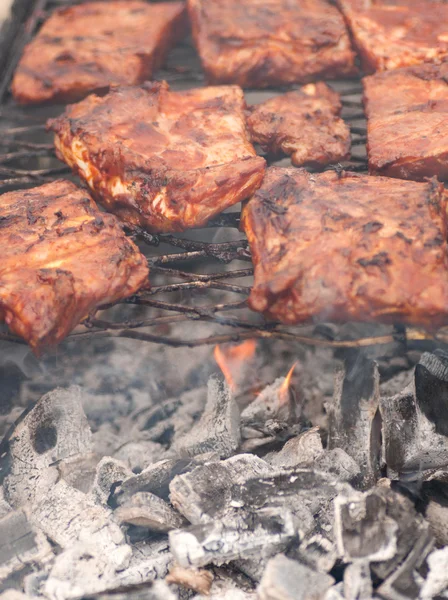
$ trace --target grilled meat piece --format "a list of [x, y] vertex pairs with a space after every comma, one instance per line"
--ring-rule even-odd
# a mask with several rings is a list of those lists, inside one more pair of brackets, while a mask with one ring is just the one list
[[302, 169], [273, 167], [268, 170], [262, 186], [246, 206], [243, 215], [243, 225], [248, 237], [255, 267], [255, 281], [249, 300], [251, 308], [283, 323], [292, 324], [321, 320], [328, 321], [372, 321], [421, 325], [431, 328], [448, 324], [448, 282], [446, 230], [446, 198], [443, 186], [435, 181], [420, 183], [349, 173], [327, 172], [313, 175]]
[[297, 166], [323, 166], [350, 157], [350, 129], [339, 116], [342, 108], [339, 95], [324, 83], [320, 82], [315, 84], [309, 84], [296, 91], [290, 92], [253, 107], [253, 111], [246, 121], [251, 133], [252, 141], [259, 143], [266, 151], [275, 154], [283, 153], [291, 156], [292, 163]]
[[203, 66], [210, 83], [235, 83], [245, 87], [265, 87], [300, 82], [304, 83], [320, 78], [333, 78], [355, 75], [354, 56], [342, 16], [327, 0], [187, 0], [194, 40]]
[[0, 245], [3, 251], [0, 266], [0, 321], [6, 321], [11, 331], [26, 339], [36, 353], [48, 346], [58, 343], [85, 317], [98, 306], [117, 301], [133, 294], [147, 281], [148, 272], [147, 261], [130, 239], [125, 236], [114, 216], [101, 213], [89, 195], [69, 181], [59, 180], [33, 189], [10, 192], [0, 196]]
[[194, 89], [182, 92], [171, 92], [166, 83], [148, 83], [141, 87], [114, 89], [105, 97], [90, 96], [79, 104], [68, 107], [64, 115], [48, 124], [56, 134], [55, 140], [58, 156], [72, 167], [89, 185], [98, 199], [110, 210], [129, 223], [157, 232], [181, 231], [187, 228], [204, 225], [210, 218], [232, 205], [250, 196], [261, 183], [265, 168], [265, 161], [257, 155], [247, 136], [244, 113], [245, 105], [242, 89], [235, 87], [223, 87]]
[[360, 55], [363, 68], [366, 74], [429, 62], [435, 62], [448, 55], [448, 4], [437, 0], [337, 0], [338, 5], [342, 11], [351, 30], [353, 41]]
[[369, 168], [372, 173], [407, 179], [421, 180], [427, 177], [436, 176], [441, 180], [448, 180], [448, 62], [441, 65], [427, 64], [380, 73], [364, 78], [364, 101], [368, 123], [368, 148]]
[[186, 11], [184, 2], [170, 2], [155, 4], [132, 0], [120, 0], [107, 2], [90, 2], [57, 10], [44, 24], [35, 38], [25, 49], [12, 83], [12, 93], [18, 102], [26, 104], [48, 102], [62, 102], [78, 100], [93, 91], [103, 91], [113, 84], [137, 84], [151, 78], [154, 70], [162, 63], [168, 50], [186, 31]]

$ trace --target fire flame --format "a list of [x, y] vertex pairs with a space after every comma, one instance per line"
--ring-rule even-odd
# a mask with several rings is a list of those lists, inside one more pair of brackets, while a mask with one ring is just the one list
[[288, 397], [289, 389], [291, 384], [291, 380], [295, 369], [298, 363], [298, 361], [296, 361], [292, 366], [289, 371], [284, 380], [280, 388], [279, 393], [280, 398], [284, 401]]
[[249, 339], [239, 344], [233, 345], [216, 345], [214, 351], [214, 357], [224, 376], [228, 385], [232, 391], [236, 391], [240, 382], [241, 377], [245, 368], [254, 356], [256, 351], [257, 343], [255, 339]]

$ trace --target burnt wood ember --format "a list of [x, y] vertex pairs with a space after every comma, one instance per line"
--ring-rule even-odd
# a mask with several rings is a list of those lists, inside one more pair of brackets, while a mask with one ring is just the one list
[[267, 421], [272, 419], [289, 424], [296, 424], [299, 420], [301, 415], [302, 409], [296, 398], [294, 391], [289, 384], [287, 378], [283, 377], [277, 379], [271, 384], [266, 386], [257, 396], [241, 413], [241, 421], [243, 425], [250, 426], [265, 425]]
[[169, 485], [175, 476], [188, 472], [198, 466], [198, 463], [193, 460], [187, 459], [166, 459], [150, 465], [140, 473], [135, 475], [131, 475], [114, 491], [113, 496], [114, 502], [120, 505], [129, 500], [136, 492], [150, 492], [166, 500], [168, 499], [169, 493]]
[[315, 572], [306, 566], [281, 554], [273, 558], [269, 561], [257, 591], [260, 600], [315, 600], [324, 597], [325, 593], [333, 584], [335, 580], [329, 575]]
[[428, 62], [437, 62], [448, 55], [448, 7], [443, 1], [433, 0], [337, 0], [338, 5], [342, 11], [350, 28], [353, 40], [361, 58], [363, 69], [366, 73], [395, 69], [401, 67]]
[[188, 473], [175, 477], [170, 485], [170, 498], [173, 506], [193, 524], [206, 523], [224, 517], [228, 512], [232, 512], [233, 487], [244, 482], [252, 477], [268, 475], [273, 469], [262, 459], [250, 454], [242, 454], [223, 461], [214, 462], [197, 467]]
[[257, 156], [247, 134], [244, 115], [245, 103], [242, 90], [235, 86], [200, 88], [174, 93], [165, 82], [154, 82], [138, 87], [122, 87], [114, 89], [103, 98], [92, 95], [79, 103], [68, 107], [62, 117], [49, 121], [48, 128], [55, 132], [55, 141], [58, 157], [66, 162], [89, 186], [102, 204], [131, 225], [137, 225], [154, 232], [173, 232], [201, 226], [227, 208], [249, 197], [261, 183], [265, 167], [264, 159]]
[[386, 464], [392, 472], [407, 474], [419, 479], [421, 471], [446, 467], [448, 463], [448, 442], [446, 422], [447, 416], [447, 407], [446, 388], [448, 379], [447, 374], [447, 356], [442, 350], [432, 354], [425, 352], [415, 369], [414, 379], [402, 392], [394, 396], [381, 398], [381, 412], [383, 420], [383, 435], [384, 443], [383, 452]]
[[57, 389], [43, 396], [15, 428], [9, 441], [10, 455], [10, 466], [4, 481], [5, 499], [14, 507], [20, 507], [40, 500], [59, 478], [58, 463], [69, 457], [79, 456], [91, 452], [91, 431], [82, 408], [82, 393], [80, 388], [74, 386], [66, 390]]
[[97, 501], [103, 504], [107, 504], [110, 497], [117, 487], [121, 485], [123, 481], [133, 476], [132, 471], [122, 462], [110, 457], [103, 457], [96, 467], [95, 477], [92, 488], [92, 493], [95, 497]]
[[163, 62], [167, 52], [174, 43], [181, 38], [186, 30], [185, 5], [181, 2], [169, 2], [155, 5], [138, 1], [128, 1], [96, 2], [87, 2], [81, 5], [62, 8], [54, 12], [44, 24], [38, 34], [25, 49], [12, 83], [12, 92], [17, 101], [24, 104], [47, 102], [65, 102], [77, 100], [94, 91], [106, 90], [110, 85], [126, 84], [133, 85], [151, 79], [153, 71]]
[[329, 416], [328, 445], [329, 450], [340, 448], [353, 458], [359, 467], [361, 483], [365, 487], [369, 487], [375, 483], [380, 473], [381, 443], [381, 425], [378, 419], [378, 414], [380, 398], [379, 389], [379, 375], [376, 363], [359, 354], [351, 364], [347, 361], [346, 367], [335, 376], [335, 389], [332, 401], [327, 403], [326, 409]]
[[180, 515], [175, 511], [163, 500], [157, 496], [148, 492], [138, 492], [131, 497], [128, 501], [123, 503], [114, 513], [116, 519], [121, 523], [126, 523], [146, 528], [152, 531], [166, 532], [181, 527], [184, 521]]
[[291, 155], [291, 160], [294, 165], [320, 167], [349, 158], [350, 154], [350, 128], [340, 117], [342, 107], [339, 94], [322, 82], [309, 84], [296, 91], [292, 91], [252, 107], [252, 111], [247, 120], [253, 143], [257, 142], [265, 150], [274, 155], [282, 154]]
[[0, 321], [6, 321], [11, 331], [26, 339], [36, 353], [61, 341], [79, 322], [100, 305], [118, 301], [134, 293], [147, 282], [148, 270], [147, 261], [130, 239], [125, 236], [115, 217], [100, 212], [88, 194], [69, 181], [59, 180], [33, 189], [6, 193], [0, 197], [0, 239], [3, 250], [0, 268]]
[[334, 566], [337, 559], [337, 551], [334, 543], [331, 538], [331, 531], [328, 536], [321, 533], [313, 533], [304, 539], [297, 548], [288, 549], [288, 556], [292, 558], [296, 558], [299, 562], [311, 568], [312, 570], [324, 573], [330, 572]]
[[0, 519], [0, 590], [1, 588], [1, 583], [12, 573], [21, 569], [26, 565], [30, 563], [49, 562], [53, 555], [51, 547], [43, 533], [36, 527], [30, 523], [26, 511], [22, 510], [12, 511], [7, 515]]
[[369, 562], [372, 570], [381, 580], [391, 577], [395, 578], [405, 559], [420, 553], [422, 547], [430, 549], [434, 543], [428, 525], [421, 515], [417, 514], [410, 500], [393, 492], [385, 487], [376, 487], [364, 493], [355, 493], [350, 496], [340, 495], [335, 499], [335, 535], [340, 555], [348, 562], [360, 560]]
[[434, 550], [427, 558], [427, 563], [429, 570], [428, 575], [420, 591], [420, 596], [425, 600], [436, 597], [443, 594], [448, 588], [448, 573], [446, 566], [448, 563], [448, 546], [442, 549]]
[[239, 409], [234, 398], [226, 384], [221, 382], [217, 379], [210, 379], [208, 385], [208, 395], [204, 412], [199, 420], [188, 433], [181, 437], [174, 446], [180, 455], [192, 457], [204, 453], [213, 451], [221, 458], [226, 458], [232, 455], [238, 447], [240, 440], [240, 416]]
[[284, 548], [288, 542], [292, 540], [295, 534], [295, 528], [291, 513], [286, 509], [281, 510], [269, 508], [262, 508], [255, 513], [251, 514], [245, 514], [239, 522], [216, 521], [191, 526], [181, 530], [176, 530], [169, 533], [170, 548], [177, 562], [184, 567], [200, 567], [212, 563], [219, 566], [232, 560], [254, 556], [259, 557], [275, 549], [280, 550]]
[[325, 0], [308, 0], [293, 4], [287, 0], [250, 0], [236, 1], [219, 0], [212, 2], [205, 0], [188, 0], [188, 6], [194, 38], [207, 79], [215, 83], [236, 83], [244, 87], [266, 87], [297, 82], [307, 82], [321, 77], [330, 78], [353, 76], [357, 72], [354, 63], [354, 55], [342, 17], [335, 7]]
[[420, 324], [432, 328], [447, 322], [448, 293], [445, 232], [446, 228], [446, 199], [442, 185], [435, 182], [421, 183], [361, 175], [346, 172], [311, 174], [302, 169], [270, 167], [261, 187], [246, 206], [243, 215], [243, 226], [249, 240], [255, 269], [255, 281], [249, 300], [251, 308], [285, 324], [305, 323], [312, 320], [375, 321], [390, 323]]
[[437, 65], [428, 64], [381, 73], [364, 78], [364, 103], [368, 124], [368, 134], [367, 145], [370, 173], [405, 179], [420, 180], [433, 176], [441, 180], [448, 179], [448, 146], [445, 141], [448, 133], [447, 121], [448, 99], [448, 63]]
[[362, 561], [355, 561], [346, 568], [344, 572], [344, 596], [345, 600], [370, 600], [373, 596], [373, 588], [369, 562], [360, 560]]

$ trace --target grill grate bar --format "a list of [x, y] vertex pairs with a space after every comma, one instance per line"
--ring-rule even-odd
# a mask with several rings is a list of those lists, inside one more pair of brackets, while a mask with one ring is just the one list
[[[129, 338], [151, 343], [188, 347], [238, 341], [249, 338], [280, 339], [312, 346], [355, 347], [393, 342], [393, 335], [357, 340], [328, 340], [303, 334], [303, 328], [287, 328], [278, 324], [265, 322], [262, 317], [248, 310], [247, 302], [253, 270], [247, 241], [239, 231], [240, 214], [234, 210], [214, 218], [206, 226], [181, 235], [167, 234], [155, 235], [136, 228], [124, 228], [144, 249], [150, 267], [153, 287], [113, 306], [113, 318], [106, 312], [92, 314], [67, 339], [80, 340], [100, 337], [113, 338]], [[0, 84], [0, 146], [4, 152], [0, 157], [0, 192], [43, 183], [68, 174], [69, 170], [56, 159], [51, 136], [45, 129], [46, 118], [58, 116], [63, 110], [61, 106], [25, 108], [16, 105], [8, 92], [12, 75], [25, 45], [36, 32], [43, 19], [53, 8], [78, 3], [70, 0], [28, 0], [30, 8], [26, 23], [21, 23]], [[359, 81], [330, 82], [341, 94], [344, 118], [351, 128], [354, 155], [349, 161], [329, 168], [366, 172], [367, 164], [362, 152], [366, 139], [366, 130], [361, 98], [362, 87]], [[180, 44], [171, 54], [167, 68], [156, 75], [157, 79], [166, 79], [174, 90], [202, 85], [204, 81], [198, 58], [190, 42]], [[183, 324], [200, 321], [212, 328], [209, 336], [194, 337], [195, 330]], [[0, 340], [24, 343], [22, 339], [0, 330]], [[151, 334], [145, 329], [163, 326], [163, 335], [157, 330]], [[234, 280], [243, 279], [245, 285], [237, 284]], [[258, 92], [251, 91], [249, 97], [254, 98]], [[272, 157], [266, 156], [267, 161], [272, 164]], [[176, 325], [182, 326], [180, 336]]]

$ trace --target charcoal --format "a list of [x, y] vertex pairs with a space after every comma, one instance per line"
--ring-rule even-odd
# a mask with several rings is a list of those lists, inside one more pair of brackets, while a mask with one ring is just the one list
[[122, 437], [118, 435], [115, 427], [111, 423], [107, 422], [100, 425], [97, 430], [92, 435], [93, 450], [99, 457], [112, 456], [117, 449], [123, 444]]
[[52, 557], [52, 551], [50, 546], [45, 537], [37, 528], [33, 526], [24, 510], [11, 511], [10, 513], [0, 519], [0, 582], [12, 573], [21, 569], [25, 565], [31, 563], [37, 564], [48, 562]]
[[225, 515], [231, 508], [233, 486], [255, 477], [272, 472], [271, 467], [263, 460], [253, 455], [247, 454], [241, 454], [223, 461], [199, 466], [189, 472], [174, 478], [170, 485], [170, 498], [172, 503], [191, 523], [196, 524], [208, 522]]
[[357, 462], [341, 448], [334, 448], [331, 450], [322, 452], [315, 460], [313, 464], [313, 468], [333, 475], [340, 481], [355, 482], [361, 477], [361, 470]]
[[88, 547], [104, 554], [111, 565], [119, 566], [126, 562], [129, 552], [129, 548], [124, 542], [124, 536], [119, 526], [113, 521], [111, 510], [96, 503], [93, 496], [84, 494], [68, 485], [64, 480], [60, 481], [47, 491], [41, 500], [33, 505], [30, 518], [33, 524], [41, 530], [54, 542], [64, 549], [70, 548], [79, 541], [89, 545]]
[[333, 568], [337, 558], [337, 551], [334, 542], [326, 536], [321, 533], [312, 533], [304, 538], [298, 547], [288, 550], [288, 556], [297, 560], [315, 571], [327, 573]]
[[448, 590], [448, 545], [443, 548], [432, 551], [427, 558], [428, 572], [427, 576], [420, 590], [420, 598], [423, 600], [430, 600], [443, 592]]
[[[383, 420], [384, 459], [391, 473], [414, 475], [418, 479], [422, 470], [441, 468], [448, 466], [448, 438], [444, 433], [444, 416], [448, 409], [448, 399], [446, 408], [444, 394], [448, 394], [448, 381], [447, 377], [448, 367], [444, 365], [448, 359], [444, 353], [439, 354], [424, 353], [419, 364], [416, 366], [413, 380], [403, 391], [391, 397], [381, 398], [381, 412]], [[436, 416], [440, 409], [440, 418]]]
[[262, 508], [255, 513], [242, 517], [238, 523], [222, 520], [190, 526], [182, 530], [174, 530], [169, 533], [170, 548], [177, 563], [184, 567], [201, 567], [212, 563], [218, 565], [224, 564], [237, 559], [263, 555], [264, 552], [272, 552], [273, 548], [283, 548], [295, 535], [295, 528], [291, 513], [284, 508], [281, 512], [277, 509]]
[[241, 421], [243, 425], [258, 424], [263, 424], [270, 419], [274, 419], [282, 422], [289, 423], [297, 422], [301, 414], [301, 408], [297, 402], [295, 394], [286, 377], [280, 377], [274, 381], [274, 383], [265, 387], [255, 400], [250, 403], [241, 413]]
[[326, 574], [318, 573], [294, 560], [290, 559], [280, 554], [269, 561], [266, 569], [257, 591], [260, 600], [318, 600], [324, 598], [326, 592], [334, 584], [334, 578]]
[[11, 460], [10, 471], [4, 482], [5, 499], [15, 508], [31, 503], [47, 491], [59, 478], [57, 467], [53, 465], [63, 460], [90, 452], [92, 443], [90, 428], [82, 408], [82, 394], [80, 388], [72, 387], [68, 389], [57, 389], [43, 396], [16, 427], [10, 441], [10, 452]]
[[430, 534], [428, 525], [421, 516], [417, 514], [411, 501], [407, 498], [384, 487], [378, 487], [364, 493], [358, 492], [349, 496], [339, 495], [335, 500], [335, 535], [340, 555], [348, 562], [361, 560], [369, 562], [374, 573], [381, 579], [387, 578], [402, 562], [415, 546], [432, 538]]
[[115, 518], [121, 523], [130, 524], [146, 528], [152, 531], [166, 532], [181, 527], [184, 522], [183, 518], [175, 511], [163, 500], [157, 496], [148, 492], [138, 492], [132, 496], [129, 500], [121, 505], [114, 513]]
[[319, 427], [314, 427], [289, 440], [280, 451], [274, 454], [267, 459], [270, 464], [276, 468], [282, 468], [307, 467], [312, 466], [317, 457], [321, 455], [323, 451], [323, 447]]
[[149, 466], [139, 474], [129, 476], [113, 494], [113, 499], [119, 506], [132, 497], [136, 493], [142, 491], [150, 492], [166, 500], [168, 499], [169, 493], [169, 485], [175, 476], [185, 473], [196, 467], [198, 463], [190, 459], [166, 459], [153, 464]]
[[136, 436], [141, 430], [148, 434], [148, 439], [164, 443], [169, 441], [173, 438], [177, 438], [190, 431], [196, 421], [203, 412], [207, 398], [207, 387], [204, 386], [181, 393], [178, 397], [165, 400], [156, 404], [145, 410], [138, 411], [136, 415], [131, 415], [135, 422], [131, 435]]
[[434, 353], [425, 352], [422, 356], [415, 368], [415, 384], [416, 398], [419, 409], [434, 426], [435, 433], [446, 436], [448, 436], [448, 353], [438, 348]]
[[203, 413], [198, 422], [194, 424], [191, 430], [176, 440], [175, 449], [183, 456], [191, 457], [211, 451], [217, 452], [221, 458], [226, 458], [232, 455], [238, 447], [240, 440], [240, 420], [239, 409], [228, 387], [216, 378], [210, 378], [208, 385], [207, 402]]
[[137, 441], [129, 441], [122, 445], [113, 453], [113, 457], [122, 462], [130, 469], [138, 472], [153, 464], [163, 459], [166, 455], [166, 451], [163, 446], [155, 442], [148, 440], [139, 440]]
[[99, 594], [95, 596], [95, 600], [177, 600], [176, 597], [172, 592], [167, 584], [163, 581], [155, 581], [147, 585], [146, 585], [140, 589], [131, 589], [125, 592], [112, 591], [111, 593]]
[[74, 599], [94, 595], [111, 590], [122, 589], [162, 579], [167, 575], [169, 566], [172, 558], [166, 542], [157, 542], [134, 548], [126, 568], [114, 566], [107, 555], [89, 547], [88, 543], [80, 543], [65, 551], [57, 557], [43, 588], [44, 595], [51, 598]]
[[200, 594], [209, 595], [213, 580], [213, 574], [209, 571], [202, 569], [197, 569], [181, 567], [180, 565], [174, 564], [171, 568], [165, 580], [166, 582], [178, 585], [192, 590]]
[[96, 469], [98, 461], [97, 455], [92, 452], [66, 459], [58, 463], [57, 465], [60, 476], [71, 486], [84, 493], [90, 492], [93, 486], [96, 473]]
[[341, 448], [356, 461], [360, 468], [362, 475], [361, 484], [365, 487], [369, 487], [378, 479], [380, 471], [381, 439], [381, 431], [378, 411], [380, 398], [379, 393], [379, 375], [376, 363], [366, 358], [361, 354], [357, 354], [356, 359], [347, 364], [335, 377], [335, 388], [333, 398], [326, 406], [329, 417], [328, 449]]
[[92, 489], [92, 493], [96, 500], [103, 504], [107, 504], [109, 498], [112, 492], [127, 479], [133, 475], [130, 469], [122, 462], [110, 457], [104, 457], [97, 465]]
[[4, 489], [2, 485], [0, 485], [0, 519], [7, 514], [12, 511], [12, 508], [6, 500], [4, 496]]
[[371, 600], [373, 593], [373, 588], [369, 562], [360, 560], [362, 561], [355, 561], [346, 568], [344, 572], [344, 596], [345, 600]]
[[420, 594], [422, 581], [417, 572], [418, 569], [422, 567], [429, 552], [433, 549], [434, 543], [433, 538], [427, 530], [419, 536], [411, 550], [404, 560], [392, 573], [377, 589], [377, 594], [385, 600], [413, 600], [419, 598]]
[[262, 507], [275, 509], [288, 508], [292, 513], [297, 532], [302, 536], [312, 531], [315, 526], [313, 516], [323, 509], [343, 489], [349, 490], [353, 489], [349, 485], [340, 482], [329, 474], [308, 469], [296, 469], [288, 471], [283, 471], [252, 478], [241, 484], [232, 486], [232, 504], [249, 511], [255, 512]]

